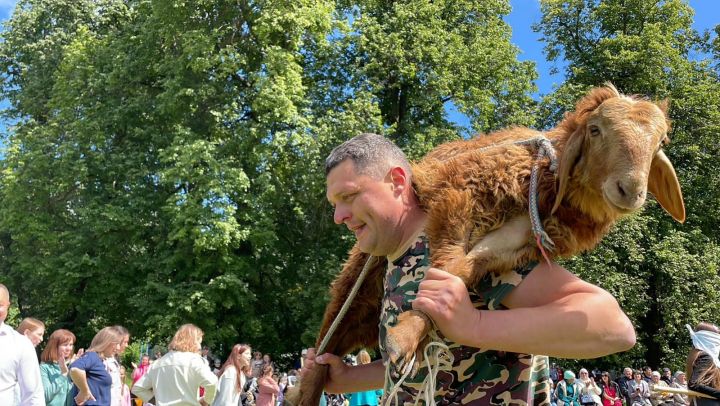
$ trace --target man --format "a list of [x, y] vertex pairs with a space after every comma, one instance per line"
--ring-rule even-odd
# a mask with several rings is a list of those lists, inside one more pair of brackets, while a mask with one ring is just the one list
[[671, 386], [673, 382], [673, 378], [671, 370], [669, 368], [665, 367], [664, 369], [663, 367], [663, 375], [662, 373], [661, 380], [662, 380], [669, 386]]
[[19, 406], [44, 406], [45, 402], [38, 360], [33, 345], [28, 338], [20, 334], [4, 323], [11, 303], [9, 291], [4, 285], [0, 283], [0, 405], [15, 405], [15, 386], [19, 385]]
[[652, 368], [648, 366], [644, 366], [642, 372], [643, 370], [643, 380], [650, 384], [652, 383]]
[[626, 366], [623, 371], [623, 376], [617, 379], [617, 383], [620, 389], [622, 395], [626, 401], [626, 405], [631, 405], [629, 391], [628, 382], [632, 380], [633, 376], [632, 369]]
[[[383, 137], [373, 134], [362, 134], [335, 148], [326, 161], [327, 198], [334, 207], [334, 221], [345, 226], [354, 233], [361, 252], [388, 257], [388, 273], [395, 276], [385, 280], [386, 292], [403, 299], [400, 307], [386, 295], [383, 300], [380, 328], [380, 338], [402, 309], [419, 309], [432, 318], [455, 357], [451, 382], [438, 380], [434, 401], [446, 404], [489, 404], [492, 399], [505, 399], [520, 404], [530, 399], [549, 399], [547, 359], [529, 354], [540, 354], [569, 358], [592, 358], [627, 349], [634, 345], [635, 335], [631, 324], [613, 297], [603, 290], [579, 279], [556, 264], [530, 264], [509, 274], [486, 280], [480, 290], [484, 296], [471, 295], [459, 278], [429, 266], [429, 248], [424, 232], [426, 217], [413, 191], [411, 167], [401, 150]], [[385, 367], [381, 361], [359, 366], [346, 366], [337, 355], [325, 354], [316, 357], [312, 349], [308, 354], [305, 371], [313, 367], [315, 362], [330, 366], [326, 390], [331, 393], [354, 392], [383, 388]], [[417, 392], [416, 379], [403, 383], [398, 394], [399, 404], [414, 402], [411, 394]], [[387, 358], [381, 337], [381, 353]], [[422, 367], [417, 377], [428, 374]]]

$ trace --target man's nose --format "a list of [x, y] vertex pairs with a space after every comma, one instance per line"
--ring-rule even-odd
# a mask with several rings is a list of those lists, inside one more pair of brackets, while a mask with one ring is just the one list
[[348, 209], [342, 205], [342, 206], [338, 204], [335, 208], [334, 215], [334, 222], [339, 225], [344, 223], [350, 216], [350, 213]]

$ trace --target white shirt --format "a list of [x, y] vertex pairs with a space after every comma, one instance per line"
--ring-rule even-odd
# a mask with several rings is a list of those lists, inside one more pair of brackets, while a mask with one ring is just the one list
[[44, 406], [45, 402], [38, 360], [33, 346], [29, 339], [5, 324], [0, 322], [0, 405], [11, 405], [15, 403], [15, 385], [19, 385], [20, 397], [19, 406]]
[[112, 384], [110, 392], [111, 398], [110, 406], [121, 406], [122, 397], [121, 392], [123, 382], [121, 382], [120, 375], [120, 366], [115, 357], [108, 357], [103, 361], [105, 366], [108, 373], [112, 379]]
[[[229, 365], [223, 373], [219, 380], [218, 385], [217, 395], [212, 405], [215, 406], [235, 406], [239, 405], [239, 401], [241, 396], [240, 392], [236, 390], [236, 385], [237, 373], [236, 369], [233, 365]], [[245, 374], [241, 373], [241, 390], [244, 386], [246, 381]]]
[[215, 397], [218, 378], [203, 361], [199, 354], [188, 352], [171, 351], [152, 364], [147, 373], [140, 378], [133, 386], [132, 392], [146, 402], [150, 401], [153, 395], [156, 399], [155, 406], [199, 406], [199, 386], [203, 386], [205, 390], [204, 399], [207, 403], [212, 403]]

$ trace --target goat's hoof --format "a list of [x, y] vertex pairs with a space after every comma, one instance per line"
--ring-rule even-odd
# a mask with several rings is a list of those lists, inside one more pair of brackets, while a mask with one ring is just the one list
[[391, 376], [396, 379], [408, 373], [408, 369], [410, 369], [408, 376], [412, 378], [417, 374], [418, 370], [424, 359], [422, 351], [420, 349], [420, 344], [400, 335], [394, 334], [388, 330], [386, 346], [389, 358]]
[[423, 343], [431, 326], [430, 321], [423, 313], [411, 310], [400, 314], [396, 325], [388, 328], [387, 332], [385, 345], [387, 350], [391, 365], [391, 374], [396, 378], [405, 374], [410, 369], [409, 376], [414, 377], [423, 361]]

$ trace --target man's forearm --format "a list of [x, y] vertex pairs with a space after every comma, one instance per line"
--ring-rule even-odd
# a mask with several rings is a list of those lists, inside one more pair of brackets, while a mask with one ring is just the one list
[[358, 392], [379, 389], [383, 388], [384, 384], [385, 368], [381, 360], [377, 360], [369, 364], [359, 365], [346, 369], [344, 374], [334, 379], [330, 386], [326, 387], [327, 393], [345, 393]]
[[539, 354], [563, 358], [594, 358], [629, 349], [635, 344], [635, 332], [627, 316], [621, 311], [613, 297], [606, 293], [587, 292], [571, 295], [559, 301], [536, 307], [517, 308], [506, 310], [481, 310], [479, 321], [472, 330], [472, 341], [465, 344], [481, 348], [520, 353]]

